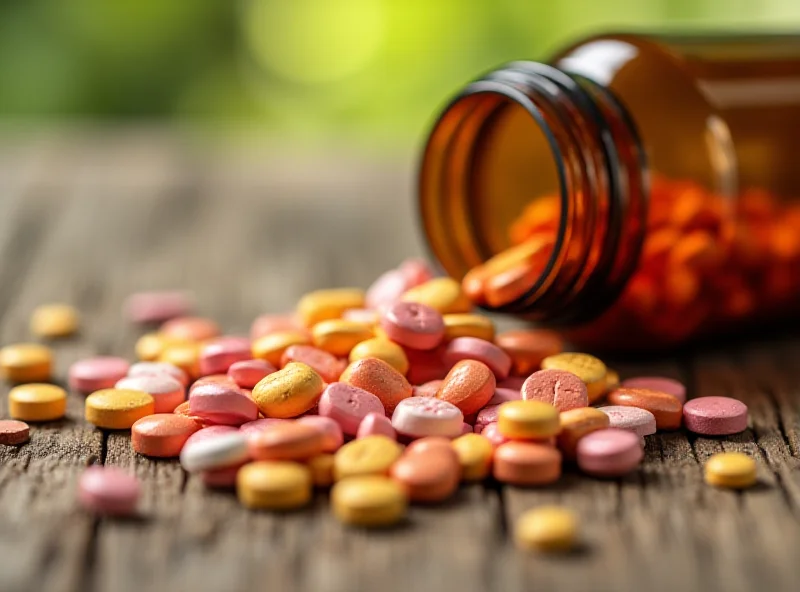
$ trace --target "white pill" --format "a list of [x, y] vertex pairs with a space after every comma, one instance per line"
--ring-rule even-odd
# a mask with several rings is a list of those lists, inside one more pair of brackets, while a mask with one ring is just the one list
[[164, 362], [139, 362], [130, 366], [127, 375], [129, 377], [159, 375], [166, 374], [176, 379], [185, 387], [188, 385], [189, 379], [188, 375], [180, 368], [172, 364]]
[[431, 397], [412, 397], [403, 400], [398, 404], [392, 416], [392, 425], [397, 432], [414, 437], [437, 436], [450, 437], [454, 438], [462, 434], [463, 413], [454, 405], [446, 401]]
[[187, 472], [195, 472], [230, 467], [247, 461], [249, 457], [247, 443], [247, 438], [243, 433], [235, 433], [223, 434], [195, 442], [189, 442], [182, 450], [180, 456], [180, 463]]

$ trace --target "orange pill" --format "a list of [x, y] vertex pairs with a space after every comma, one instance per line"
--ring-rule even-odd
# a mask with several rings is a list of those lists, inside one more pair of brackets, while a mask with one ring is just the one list
[[412, 388], [406, 377], [385, 361], [375, 358], [365, 358], [349, 364], [341, 375], [339, 381], [367, 391], [378, 397], [383, 405], [387, 414], [391, 416], [396, 406], [403, 400], [412, 396]]
[[512, 371], [515, 375], [526, 376], [539, 369], [543, 359], [562, 352], [564, 345], [562, 338], [556, 333], [548, 330], [524, 329], [503, 332], [496, 336], [495, 343], [512, 358]]
[[442, 501], [452, 496], [458, 487], [460, 476], [460, 466], [457, 455], [452, 449], [448, 452], [438, 447], [433, 447], [422, 452], [416, 452], [406, 453], [391, 466], [390, 477], [401, 486], [410, 500], [414, 502], [433, 503]]
[[191, 435], [201, 429], [201, 425], [189, 417], [173, 413], [161, 413], [144, 417], [136, 421], [131, 428], [131, 440], [134, 451], [145, 456], [164, 458], [178, 457], [185, 443]]
[[339, 378], [346, 367], [346, 363], [330, 353], [313, 346], [296, 344], [288, 347], [281, 356], [281, 369], [291, 362], [301, 362], [309, 366], [319, 374], [326, 383], [337, 382]]
[[682, 404], [677, 398], [666, 393], [644, 388], [631, 388], [623, 387], [610, 392], [606, 400], [612, 405], [636, 407], [649, 411], [656, 417], [656, 426], [658, 430], [674, 430], [680, 428], [682, 420]]
[[512, 441], [500, 445], [494, 452], [493, 465], [493, 475], [499, 482], [520, 486], [530, 486], [550, 484], [558, 480], [561, 474], [562, 455], [556, 448], [547, 445], [517, 441]]
[[454, 454], [457, 461], [457, 454], [452, 446], [452, 440], [442, 437], [431, 436], [417, 439], [410, 443], [405, 450], [405, 454], [426, 454], [434, 450], [443, 451], [443, 454]]
[[528, 263], [519, 263], [515, 267], [489, 276], [484, 284], [484, 292], [486, 303], [492, 307], [498, 307], [509, 304], [523, 297], [533, 286], [540, 276], [541, 268]]
[[557, 435], [557, 445], [566, 459], [572, 460], [576, 459], [577, 444], [582, 437], [594, 431], [609, 427], [609, 416], [598, 409], [591, 407], [583, 407], [565, 411], [560, 413], [561, 432]]
[[485, 363], [470, 359], [457, 362], [446, 376], [436, 395], [440, 399], [451, 403], [457, 407], [466, 415], [476, 413], [488, 404], [494, 394], [496, 387], [496, 379], [494, 374]]
[[214, 321], [210, 319], [201, 317], [177, 317], [166, 322], [160, 327], [159, 332], [164, 336], [175, 339], [180, 339], [197, 342], [211, 339], [220, 335], [220, 330], [218, 324]]
[[325, 436], [321, 430], [314, 426], [293, 421], [285, 421], [268, 426], [263, 430], [251, 436], [248, 441], [248, 449], [252, 458], [259, 460], [305, 460], [318, 455], [322, 453], [325, 445]]

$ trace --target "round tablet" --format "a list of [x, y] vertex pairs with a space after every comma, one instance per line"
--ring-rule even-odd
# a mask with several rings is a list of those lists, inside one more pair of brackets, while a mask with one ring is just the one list
[[499, 482], [520, 486], [529, 486], [549, 484], [558, 480], [561, 474], [562, 457], [560, 452], [555, 448], [544, 444], [516, 441], [510, 441], [502, 444], [496, 448], [493, 460], [493, 475]]
[[514, 439], [539, 439], [548, 438], [557, 434], [560, 429], [559, 413], [557, 409], [551, 405], [540, 401], [526, 400], [506, 402], [499, 406], [497, 420], [498, 429], [506, 437]]
[[85, 419], [98, 427], [106, 429], [129, 429], [138, 419], [155, 413], [154, 397], [142, 391], [112, 388], [95, 391], [86, 398], [85, 405]]
[[548, 552], [556, 551], [561, 552], [571, 550], [575, 545], [577, 537], [578, 523], [576, 515], [569, 509], [557, 506], [542, 506], [525, 512], [516, 520], [514, 535], [517, 546], [523, 549], [532, 549]]
[[287, 421], [272, 425], [260, 432], [248, 437], [248, 447], [251, 458], [258, 460], [293, 460], [302, 461], [322, 453], [324, 439], [322, 431], [312, 425], [300, 423], [296, 421]]
[[452, 365], [461, 360], [477, 360], [488, 366], [498, 380], [502, 380], [508, 377], [512, 363], [510, 356], [495, 344], [480, 338], [466, 336], [453, 339], [447, 346], [445, 352], [445, 361]]
[[179, 381], [167, 374], [157, 374], [153, 375], [129, 376], [117, 381], [113, 388], [136, 390], [145, 392], [153, 396], [156, 413], [172, 413], [176, 407], [185, 400], [185, 389]]
[[113, 388], [116, 383], [127, 375], [130, 365], [127, 360], [119, 357], [109, 356], [98, 356], [77, 361], [70, 366], [68, 373], [68, 381], [71, 389], [82, 393], [89, 393], [97, 390]]
[[162, 413], [148, 416], [136, 421], [131, 428], [131, 441], [134, 451], [145, 456], [164, 458], [178, 457], [184, 445], [190, 436], [199, 430], [200, 426], [193, 420], [184, 416], [171, 413]]
[[121, 516], [131, 515], [135, 513], [140, 495], [140, 486], [136, 477], [114, 467], [92, 466], [84, 471], [79, 480], [78, 489], [78, 499], [84, 508], [94, 513], [106, 515]]
[[385, 361], [375, 358], [365, 358], [349, 364], [339, 379], [342, 383], [346, 383], [374, 394], [381, 402], [387, 414], [391, 414], [399, 402], [412, 396], [412, 387], [404, 376], [397, 370]]
[[67, 394], [65, 390], [55, 385], [39, 383], [30, 383], [12, 388], [8, 394], [9, 408], [9, 414], [13, 418], [25, 421], [50, 421], [62, 418], [66, 414]]
[[226, 373], [233, 363], [251, 359], [251, 343], [248, 338], [231, 336], [217, 338], [205, 343], [199, 353], [199, 367], [201, 375]]
[[374, 435], [351, 441], [340, 448], [334, 456], [334, 472], [336, 479], [341, 479], [354, 476], [374, 474], [388, 474], [390, 467], [395, 463], [402, 453], [403, 449], [401, 445], [386, 436]]
[[395, 302], [388, 307], [381, 319], [381, 327], [392, 341], [407, 347], [420, 350], [431, 350], [441, 343], [444, 337], [445, 328], [442, 316], [438, 311], [427, 305], [415, 302]]
[[258, 408], [255, 402], [237, 387], [221, 383], [210, 383], [192, 389], [189, 398], [189, 408], [191, 414], [213, 423], [237, 426], [258, 418]]
[[28, 441], [30, 436], [28, 424], [17, 420], [0, 420], [0, 445], [17, 445], [22, 444]]
[[455, 493], [459, 483], [461, 470], [458, 456], [452, 446], [434, 446], [420, 451], [407, 451], [403, 456], [391, 465], [390, 474], [393, 480], [399, 484], [411, 501], [427, 503], [444, 501]]
[[539, 401], [552, 405], [560, 412], [588, 406], [588, 391], [585, 383], [576, 375], [568, 371], [560, 370], [541, 370], [532, 374], [524, 383], [521, 390], [521, 399]]
[[621, 387], [609, 393], [607, 400], [612, 405], [636, 407], [649, 411], [654, 415], [658, 430], [671, 430], [678, 429], [681, 425], [683, 415], [681, 402], [673, 396], [662, 392], [639, 388]]
[[609, 423], [608, 427], [626, 430], [634, 433], [641, 437], [647, 436], [656, 433], [657, 426], [655, 416], [649, 411], [636, 407], [613, 405], [598, 408], [599, 411], [607, 415], [609, 419]]
[[466, 415], [476, 413], [489, 403], [494, 395], [496, 387], [496, 378], [490, 367], [478, 360], [464, 359], [456, 363], [446, 376], [435, 398], [449, 402], [457, 407]]
[[298, 508], [307, 504], [311, 500], [312, 482], [310, 470], [304, 465], [289, 461], [258, 461], [247, 464], [238, 471], [236, 485], [237, 495], [240, 502], [246, 507], [253, 509], [263, 509], [282, 510]]
[[164, 362], [158, 362], [146, 361], [132, 364], [129, 369], [127, 375], [129, 377], [160, 375], [165, 374], [175, 379], [185, 387], [189, 385], [189, 377], [182, 369], [172, 364]]
[[277, 370], [274, 366], [265, 360], [250, 359], [235, 362], [230, 366], [227, 372], [227, 376], [231, 379], [241, 388], [245, 388], [252, 389], [263, 378]]
[[352, 436], [356, 435], [361, 421], [370, 413], [378, 413], [385, 416], [385, 411], [383, 405], [378, 397], [365, 390], [345, 383], [335, 382], [326, 387], [319, 400], [319, 414], [331, 418], [339, 424], [344, 434]]
[[743, 403], [733, 398], [718, 396], [710, 396], [693, 399], [686, 403], [683, 408], [684, 425], [692, 432], [704, 435], [728, 435], [742, 432], [747, 428], [748, 416], [748, 407]]
[[407, 498], [401, 486], [388, 477], [372, 475], [370, 476], [353, 477], [338, 482], [331, 491], [331, 504], [334, 515], [341, 521], [347, 524], [369, 527], [378, 527], [391, 525], [400, 521], [405, 515], [407, 507]]
[[706, 463], [704, 469], [705, 480], [708, 484], [720, 487], [739, 489], [750, 487], [757, 482], [757, 466], [754, 459], [745, 454], [736, 452], [727, 452], [712, 455]]
[[[247, 436], [237, 432], [225, 433], [203, 439], [189, 440], [184, 446], [180, 454], [180, 462], [183, 468], [190, 473], [234, 466], [242, 463], [249, 459], [248, 444]], [[203, 429], [196, 434], [203, 433]]]
[[686, 403], [686, 387], [678, 381], [670, 378], [652, 376], [654, 377], [636, 377], [627, 379], [622, 382], [620, 386], [634, 388], [643, 388], [666, 393], [672, 395], [682, 403]]
[[396, 431], [409, 437], [441, 436], [453, 438], [462, 434], [463, 412], [451, 403], [436, 398], [426, 397], [411, 397], [400, 402], [392, 415], [392, 424]]
[[40, 337], [48, 339], [58, 338], [70, 336], [77, 331], [79, 324], [79, 313], [74, 307], [64, 304], [50, 304], [37, 307], [32, 313], [30, 323], [31, 332]]
[[619, 477], [629, 473], [638, 467], [644, 455], [639, 436], [632, 432], [613, 428], [608, 428], [595, 431], [581, 438], [577, 446], [577, 462], [580, 469], [587, 474], [599, 477]]
[[45, 382], [51, 378], [52, 362], [52, 351], [47, 347], [39, 344], [27, 343], [20, 343], [6, 346], [0, 349], [0, 370], [7, 380], [18, 383], [37, 382]]
[[344, 441], [344, 437], [343, 432], [339, 424], [331, 418], [319, 415], [306, 415], [297, 419], [298, 423], [309, 425], [320, 431], [322, 435], [322, 452], [329, 453], [334, 452], [340, 448]]

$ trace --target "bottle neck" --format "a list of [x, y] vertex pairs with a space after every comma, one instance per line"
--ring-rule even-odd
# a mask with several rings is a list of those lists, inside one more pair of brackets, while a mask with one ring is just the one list
[[[498, 122], [493, 114], [509, 105], [523, 108], [543, 137], [544, 155], [553, 159], [558, 188], [553, 188], [560, 205], [557, 221], [551, 228], [553, 245], [551, 257], [529, 289], [515, 301], [490, 310], [512, 314], [553, 325], [577, 325], [597, 317], [616, 299], [635, 267], [644, 235], [647, 193], [647, 168], [637, 133], [625, 110], [605, 88], [542, 63], [514, 62], [467, 86], [444, 111], [434, 128], [424, 154], [420, 177], [420, 209], [429, 244], [446, 271], [457, 278], [495, 254], [475, 229], [484, 221], [476, 219], [476, 203], [487, 198], [476, 189], [472, 171], [482, 149], [478, 138]], [[502, 195], [491, 198], [502, 201]]]

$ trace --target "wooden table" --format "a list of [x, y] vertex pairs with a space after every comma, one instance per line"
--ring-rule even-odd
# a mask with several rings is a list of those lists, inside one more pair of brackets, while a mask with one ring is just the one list
[[[133, 454], [127, 433], [102, 433], [82, 420], [83, 397], [70, 393], [67, 419], [33, 427], [31, 443], [18, 448], [0, 447], [0, 591], [58, 590], [317, 591], [345, 592], [454, 590], [673, 591], [702, 590], [775, 592], [800, 589], [800, 388], [800, 339], [787, 335], [697, 350], [688, 348], [675, 357], [616, 363], [624, 376], [653, 371], [686, 380], [693, 396], [724, 394], [743, 399], [751, 408], [751, 429], [727, 439], [698, 438], [680, 431], [648, 437], [643, 468], [623, 480], [601, 481], [568, 472], [556, 486], [533, 490], [477, 485], [462, 488], [454, 501], [438, 507], [413, 507], [406, 525], [387, 532], [366, 532], [342, 527], [329, 515], [327, 495], [319, 492], [310, 509], [285, 515], [245, 511], [230, 493], [209, 491], [172, 461], [152, 461]], [[357, 157], [341, 149], [303, 158], [288, 151], [214, 147], [208, 138], [137, 130], [30, 133], [4, 129], [0, 135], [0, 336], [3, 344], [31, 339], [26, 324], [34, 306], [50, 301], [75, 303], [84, 313], [81, 336], [55, 344], [57, 378], [61, 383], [71, 362], [94, 353], [132, 356], [139, 330], [125, 323], [119, 311], [125, 295], [140, 289], [183, 287], [196, 291], [201, 312], [218, 319], [229, 332], [244, 333], [257, 313], [286, 310], [303, 292], [322, 286], [367, 285], [378, 272], [422, 250], [414, 209], [411, 159], [382, 156]], [[556, 501], [580, 512], [585, 543], [579, 552], [565, 557], [543, 557], [517, 553], [509, 538], [516, 516], [530, 507]], [[96, 519], [79, 510], [75, 501], [76, 480], [85, 466], [96, 462], [134, 470], [145, 486], [141, 517], [131, 520]], [[742, 493], [713, 489], [703, 484], [701, 465], [713, 452], [739, 449], [758, 459], [760, 486]], [[0, 417], [7, 415], [6, 386], [1, 387]]]

